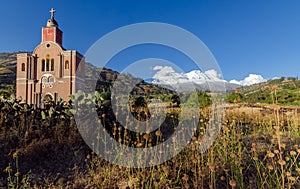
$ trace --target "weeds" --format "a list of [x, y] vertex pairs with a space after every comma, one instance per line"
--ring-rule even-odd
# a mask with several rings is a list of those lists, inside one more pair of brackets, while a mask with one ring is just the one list
[[27, 174], [21, 175], [21, 173], [19, 169], [19, 155], [18, 151], [17, 151], [13, 153], [14, 165], [13, 167], [10, 163], [5, 169], [4, 172], [6, 172], [8, 174], [7, 178], [7, 182], [8, 188], [14, 189], [18, 189], [21, 188], [25, 189], [30, 187], [30, 180], [31, 174], [29, 171]]
[[[194, 122], [197, 129], [189, 145], [176, 156], [162, 164], [146, 168], [126, 168], [109, 163], [92, 152], [82, 153], [81, 147], [70, 154], [83, 158], [76, 160], [77, 165], [84, 161], [84, 167], [74, 172], [76, 180], [69, 179], [64, 175], [59, 177], [65, 177], [67, 181], [61, 182], [65, 179], [51, 180], [46, 184], [40, 184], [36, 187], [47, 187], [51, 186], [59, 188], [85, 187], [108, 188], [218, 188], [300, 188], [300, 154], [299, 113], [297, 109], [283, 111], [281, 106], [276, 105], [276, 95], [274, 91], [274, 104], [266, 108], [256, 108], [246, 104], [240, 104], [228, 105], [225, 118], [222, 124], [222, 128], [217, 138], [209, 150], [204, 153], [199, 153], [198, 148], [204, 134], [210, 118], [210, 108], [206, 107], [201, 110], [199, 122]], [[3, 124], [1, 131], [5, 135], [0, 140], [7, 141], [14, 133], [15, 128], [18, 134], [19, 144], [14, 144], [14, 148], [20, 146], [21, 141], [26, 143], [22, 150], [29, 152], [28, 148], [37, 147], [28, 155], [37, 154], [42, 140], [48, 140], [47, 149], [64, 143], [67, 137], [75, 143], [81, 143], [74, 121], [68, 114], [67, 110], [61, 105], [62, 112], [53, 104], [54, 111], [50, 115], [48, 110], [44, 110], [44, 117], [30, 113], [26, 114], [27, 124], [34, 124], [38, 127], [46, 126], [39, 135], [37, 130], [26, 130], [25, 124], [20, 131], [16, 128], [17, 120], [10, 122], [5, 122], [6, 112], [1, 112]], [[167, 139], [176, 128], [167, 127], [178, 124], [179, 114], [181, 113], [188, 117], [191, 112], [180, 112], [179, 108], [168, 109], [168, 114], [165, 122], [165, 126], [153, 132], [135, 133], [123, 127], [114, 120], [109, 109], [99, 106], [99, 121], [110, 135], [117, 141], [128, 146], [140, 148], [155, 146]], [[16, 152], [13, 157], [13, 162], [4, 170], [7, 178], [7, 185], [11, 188], [30, 187], [32, 182], [31, 173], [23, 175], [19, 169], [19, 156]], [[97, 137], [97, 132], [94, 133], [97, 138], [94, 144], [95, 149], [99, 142], [105, 143], [106, 139]], [[63, 152], [54, 147], [54, 153], [67, 153], [65, 148]], [[41, 120], [37, 123], [30, 117], [34, 115]], [[147, 116], [138, 113], [135, 115], [144, 120]], [[195, 108], [191, 108], [187, 111], [199, 111]], [[87, 171], [82, 177], [81, 173], [83, 169]], [[98, 101], [99, 105], [106, 100], [102, 98], [102, 102]], [[61, 165], [53, 165], [56, 169]], [[24, 127], [27, 133], [23, 135]], [[21, 136], [27, 139], [20, 140]], [[182, 140], [174, 138], [178, 142]], [[83, 149], [89, 149], [85, 145]], [[6, 110], [10, 107], [4, 106]]]

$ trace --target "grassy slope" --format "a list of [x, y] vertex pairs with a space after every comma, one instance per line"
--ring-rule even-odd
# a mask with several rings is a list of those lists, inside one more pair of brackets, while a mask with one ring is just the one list
[[276, 103], [286, 105], [300, 105], [300, 80], [299, 80], [295, 78], [282, 78], [280, 79], [270, 80], [266, 82], [261, 83], [245, 87], [240, 88], [236, 90], [242, 97], [242, 101], [248, 102], [252, 102], [271, 103], [271, 104]]

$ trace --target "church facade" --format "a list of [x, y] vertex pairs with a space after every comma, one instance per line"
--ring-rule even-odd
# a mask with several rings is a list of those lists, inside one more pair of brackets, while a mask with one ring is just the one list
[[33, 53], [21, 53], [17, 55], [16, 93], [16, 97], [20, 97], [29, 104], [34, 104], [39, 106], [44, 101], [50, 99], [56, 101], [59, 97], [65, 100], [69, 100], [70, 95], [78, 91], [84, 89], [85, 68], [85, 57], [75, 50], [67, 50], [63, 48], [62, 41], [63, 32], [58, 28], [58, 24], [54, 17], [55, 9], [50, 9], [51, 17], [47, 22], [46, 26], [42, 28], [42, 39], [40, 44], [34, 49]]

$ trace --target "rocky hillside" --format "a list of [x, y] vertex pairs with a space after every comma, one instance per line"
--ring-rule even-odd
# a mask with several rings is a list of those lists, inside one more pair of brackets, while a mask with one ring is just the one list
[[[93, 65], [87, 62], [86, 67], [86, 90], [88, 91], [92, 90], [103, 91], [110, 91], [113, 86], [116, 79], [119, 81], [118, 86], [119, 86], [118, 91], [119, 89], [119, 92], [125, 91], [129, 87], [133, 86], [133, 83], [139, 83], [132, 89], [131, 94], [143, 94], [147, 91], [151, 94], [153, 95], [158, 94], [168, 94], [173, 93], [172, 90], [167, 90], [169, 89], [150, 83], [148, 83], [138, 78], [136, 78], [129, 74], [121, 74], [117, 72], [110, 69], [104, 68], [98, 68]], [[96, 77], [99, 76], [98, 78]]]
[[[86, 63], [86, 90], [94, 90], [95, 88], [100, 91], [107, 91], [111, 88], [114, 81], [117, 77], [121, 81], [120, 86], [125, 89], [133, 82], [139, 81], [139, 84], [133, 89], [132, 94], [139, 94], [144, 93], [145, 89], [150, 89], [151, 94], [155, 94], [170, 93], [171, 91], [157, 85], [152, 84], [144, 82], [139, 79], [134, 77], [129, 74], [120, 74], [117, 72], [110, 69], [103, 68], [99, 68], [90, 63]], [[15, 91], [16, 69], [16, 57], [17, 53], [0, 53], [0, 89], [4, 89], [9, 90], [13, 92]], [[97, 83], [97, 87], [95, 86]]]
[[[261, 102], [272, 103], [272, 98], [271, 92], [275, 92], [276, 88], [276, 98], [280, 104], [280, 102], [295, 104], [300, 104], [300, 81], [296, 78], [286, 78], [282, 77], [282, 78], [269, 81], [244, 87], [239, 87], [238, 85], [226, 83], [225, 82], [227, 91], [237, 90], [239, 97], [236, 92], [232, 98], [234, 99], [241, 98], [247, 102]], [[147, 89], [152, 95], [159, 94], [168, 94], [173, 93], [172, 90], [168, 90], [167, 87], [160, 86], [142, 81], [140, 79], [136, 78], [129, 74], [120, 74], [117, 72], [110, 69], [103, 68], [98, 68], [90, 63], [86, 63], [86, 90], [94, 90], [95, 88], [100, 91], [109, 91], [117, 77], [120, 82], [120, 89], [126, 89], [138, 80], [139, 84], [134, 87], [131, 94], [139, 94], [144, 93]], [[14, 92], [15, 88], [16, 68], [16, 53], [0, 53], [0, 89], [6, 89]], [[194, 83], [195, 87], [201, 91], [205, 91], [209, 90], [209, 85], [214, 86], [222, 85], [224, 88], [224, 83], [216, 82], [208, 83], [200, 85]], [[185, 85], [178, 85], [179, 91], [188, 90]]]
[[16, 75], [16, 54], [18, 53], [0, 53], [0, 89], [5, 89], [14, 88]]

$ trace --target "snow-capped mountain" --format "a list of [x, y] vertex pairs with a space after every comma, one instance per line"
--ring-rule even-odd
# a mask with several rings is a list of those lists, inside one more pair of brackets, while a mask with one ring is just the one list
[[181, 91], [189, 91], [197, 89], [201, 90], [218, 91], [224, 91], [224, 90], [228, 91], [233, 90], [241, 86], [251, 85], [254, 84], [266, 81], [261, 75], [251, 74], [243, 80], [239, 81], [235, 80], [231, 80], [229, 83], [221, 78], [221, 74], [214, 70], [208, 70], [203, 72], [199, 70], [193, 70], [187, 73], [180, 73], [175, 71], [172, 67], [168, 66], [156, 66], [152, 69], [158, 72], [152, 77], [153, 81], [151, 82], [162, 86]]
[[162, 83], [169, 84], [173, 84], [191, 82], [191, 81], [197, 83], [204, 83], [208, 81], [224, 81], [225, 83], [225, 80], [220, 79], [220, 74], [219, 74], [214, 70], [208, 70], [204, 72], [202, 72], [199, 70], [192, 70], [191, 72], [185, 73], [180, 73], [175, 71], [172, 67], [168, 66], [162, 67], [164, 66], [157, 66], [153, 68], [158, 72], [153, 76], [153, 83], [159, 84]]

